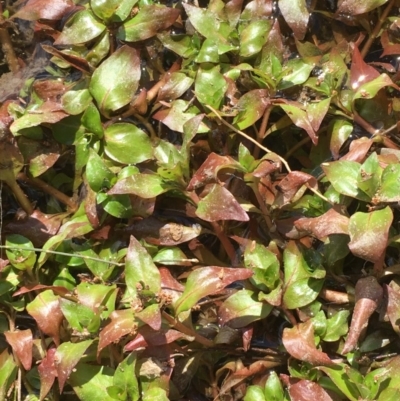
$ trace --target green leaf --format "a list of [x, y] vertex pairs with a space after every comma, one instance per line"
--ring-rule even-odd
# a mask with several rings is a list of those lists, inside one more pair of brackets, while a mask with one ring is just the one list
[[156, 35], [160, 31], [164, 30], [171, 26], [179, 16], [180, 12], [178, 8], [174, 8], [157, 5], [147, 5], [141, 7], [138, 14], [133, 18], [124, 23], [119, 29], [117, 33], [117, 38], [130, 42], [135, 42], [144, 40]]
[[55, 356], [57, 363], [56, 367], [57, 369], [59, 386], [61, 393], [66, 381], [85, 352], [93, 342], [93, 340], [86, 340], [79, 342], [75, 343], [67, 342], [63, 342], [57, 349]]
[[376, 152], [373, 152], [362, 165], [361, 165], [357, 184], [359, 189], [368, 195], [372, 199], [379, 187], [381, 180], [382, 169], [379, 164], [378, 156], [377, 156]]
[[240, 50], [239, 52], [242, 57], [250, 57], [260, 52], [263, 46], [266, 42], [268, 37], [269, 32], [272, 26], [272, 22], [269, 20], [256, 20], [251, 22], [243, 29], [240, 35]]
[[176, 315], [180, 313], [191, 309], [196, 304], [198, 300], [212, 294], [217, 293], [230, 284], [235, 281], [249, 278], [252, 274], [251, 270], [242, 268], [226, 268], [213, 266], [212, 266], [198, 268], [190, 273], [187, 279], [184, 292], [174, 304]]
[[81, 119], [82, 124], [88, 132], [95, 134], [99, 139], [103, 137], [104, 133], [103, 126], [102, 126], [100, 113], [93, 103], [90, 103], [86, 109]]
[[360, 174], [361, 166], [359, 163], [345, 160], [341, 160], [329, 163], [323, 163], [322, 167], [328, 179], [331, 183], [335, 190], [344, 195], [366, 201], [370, 201], [370, 197], [365, 193], [358, 189], [358, 182]]
[[388, 205], [386, 208], [368, 213], [358, 212], [352, 215], [350, 218], [348, 227], [351, 240], [349, 244], [349, 248], [353, 254], [363, 259], [374, 262], [378, 261], [381, 257], [387, 246], [389, 229], [393, 220], [393, 213], [390, 207]]
[[246, 248], [244, 255], [244, 263], [246, 267], [252, 269], [255, 274], [249, 280], [259, 289], [268, 292], [272, 290], [276, 287], [279, 277], [280, 266], [278, 261], [276, 255], [271, 252], [264, 246], [258, 243], [251, 242]]
[[206, 64], [203, 64], [197, 72], [195, 83], [195, 91], [197, 99], [204, 105], [209, 105], [216, 109], [219, 109], [227, 89], [228, 85], [223, 76], [220, 72], [220, 65], [215, 66]]
[[206, 39], [203, 43], [199, 53], [195, 59], [195, 62], [200, 63], [218, 63], [219, 61], [218, 47], [214, 40], [212, 39]]
[[107, 23], [112, 22], [123, 22], [129, 15], [133, 7], [137, 2], [139, 0], [93, 0], [90, 2], [90, 6], [96, 16], [101, 19]]
[[286, 22], [289, 26], [298, 40], [303, 40], [307, 30], [308, 21], [310, 16], [310, 12], [308, 11], [307, 6], [306, 0], [279, 0], [279, 7], [284, 18]]
[[381, 184], [375, 198], [375, 203], [382, 202], [400, 202], [400, 164], [389, 164], [382, 172], [381, 180]]
[[265, 399], [269, 401], [283, 401], [284, 399], [284, 393], [282, 384], [276, 372], [272, 370], [265, 384], [264, 392], [265, 396]]
[[242, 130], [251, 126], [262, 117], [266, 109], [270, 104], [269, 96], [267, 90], [261, 89], [257, 89], [250, 91], [246, 92], [239, 100], [237, 107], [239, 111], [238, 115], [234, 119], [234, 124], [241, 130]]
[[142, 401], [169, 401], [169, 399], [166, 392], [163, 388], [157, 387], [151, 387], [144, 392], [143, 396]]
[[358, 401], [361, 396], [357, 387], [357, 385], [352, 382], [349, 378], [346, 371], [348, 367], [347, 365], [340, 364], [330, 367], [319, 367], [318, 369], [322, 371], [327, 374], [336, 386], [349, 400], [354, 401]]
[[394, 86], [393, 82], [387, 74], [381, 74], [380, 76], [360, 86], [354, 96], [353, 100], [360, 99], [369, 99], [375, 97], [379, 90], [387, 86]]
[[[300, 249], [294, 241], [290, 241], [284, 251], [283, 257], [284, 263], [284, 287], [283, 302], [288, 309], [295, 309], [307, 305], [317, 298], [322, 287], [326, 271], [318, 264], [318, 259], [312, 263], [316, 266], [311, 266], [305, 258], [304, 253], [304, 248]], [[311, 251], [315, 254], [310, 256], [317, 256], [316, 251]]]
[[140, 396], [138, 382], [135, 371], [136, 359], [136, 354], [137, 353], [133, 352], [125, 358], [118, 366], [115, 372], [113, 382], [114, 386], [121, 388], [126, 396], [130, 401], [135, 401], [139, 400]]
[[[83, 330], [89, 326], [96, 317], [96, 315], [92, 309], [84, 305], [64, 299], [60, 299], [60, 307], [71, 328], [79, 332], [83, 332]], [[98, 319], [98, 328], [100, 324], [100, 319]]]
[[68, 114], [75, 115], [81, 114], [92, 102], [92, 97], [88, 89], [81, 89], [83, 90], [69, 91], [62, 96], [61, 100], [63, 108]]
[[79, 363], [69, 377], [68, 382], [71, 386], [81, 401], [92, 401], [94, 400], [111, 401], [115, 400], [109, 396], [107, 392], [107, 388], [113, 385], [113, 380], [114, 370], [108, 367], [102, 366], [91, 365], [83, 363]]
[[131, 176], [122, 179], [117, 182], [108, 192], [109, 195], [124, 194], [133, 194], [146, 199], [153, 198], [165, 192], [169, 189], [167, 185], [165, 185], [163, 178], [158, 175], [154, 174], [146, 174], [138, 173]]
[[10, 263], [16, 268], [20, 270], [32, 270], [35, 264], [36, 260], [36, 253], [32, 250], [26, 250], [26, 248], [33, 248], [32, 242], [28, 239], [18, 234], [11, 234], [6, 237], [6, 245], [9, 246], [16, 247], [16, 249], [7, 249], [6, 251], [7, 257]]
[[95, 99], [103, 114], [107, 116], [112, 112], [126, 105], [130, 102], [138, 87], [141, 74], [140, 69], [140, 60], [136, 50], [125, 45], [117, 50], [109, 57], [97, 68], [92, 76], [89, 87], [90, 92]]
[[340, 310], [331, 317], [326, 321], [327, 325], [325, 334], [322, 337], [323, 341], [330, 342], [338, 341], [341, 337], [346, 335], [348, 332], [348, 318], [351, 312], [347, 310]]
[[105, 144], [105, 153], [112, 159], [123, 164], [135, 164], [140, 163], [153, 157], [153, 150], [151, 141], [148, 135], [144, 131], [129, 123], [116, 123], [107, 127], [104, 134]]
[[112, 182], [115, 178], [114, 174], [105, 164], [102, 158], [91, 148], [90, 150], [88, 162], [86, 168], [86, 175], [89, 185], [93, 191], [98, 192], [105, 188], [110, 188]]
[[273, 306], [265, 302], [261, 302], [257, 301], [257, 294], [252, 291], [243, 289], [238, 291], [226, 299], [221, 306], [218, 312], [220, 324], [227, 325], [233, 328], [240, 328], [248, 326], [251, 323], [258, 320], [263, 319], [269, 315], [273, 308]]
[[130, 295], [135, 296], [138, 294], [138, 286], [145, 286], [141, 289], [151, 291], [155, 294], [158, 294], [161, 289], [161, 281], [160, 274], [151, 257], [143, 246], [132, 236], [131, 237], [126, 258], [125, 271], [125, 279], [128, 291]]
[[60, 35], [55, 42], [56, 45], [65, 45], [80, 44], [88, 42], [97, 37], [106, 29], [105, 25], [98, 21], [91, 11], [87, 10], [83, 10], [75, 13], [66, 23]]
[[283, 79], [279, 84], [277, 88], [281, 90], [290, 88], [290, 87], [304, 83], [309, 77], [310, 74], [314, 67], [312, 64], [306, 64], [303, 60], [299, 59], [292, 59], [294, 60], [289, 60], [283, 73]]
[[243, 399], [245, 401], [265, 401], [264, 395], [263, 391], [261, 387], [256, 385], [252, 385], [247, 387], [246, 393]]
[[0, 367], [1, 365], [0, 374], [0, 399], [6, 400], [9, 388], [13, 383], [16, 377], [18, 369], [16, 363], [15, 363], [12, 355], [8, 352], [7, 348], [1, 352], [0, 357]]

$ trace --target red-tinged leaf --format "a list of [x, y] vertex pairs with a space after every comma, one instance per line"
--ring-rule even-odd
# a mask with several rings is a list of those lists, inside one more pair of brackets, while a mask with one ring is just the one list
[[22, 364], [25, 370], [30, 371], [32, 364], [32, 359], [33, 339], [31, 329], [26, 329], [28, 330], [10, 331], [4, 332], [7, 341], [11, 346], [15, 354], [18, 358]]
[[310, 14], [307, 8], [306, 1], [304, 0], [280, 0], [278, 4], [284, 18], [287, 23], [292, 30], [295, 36], [299, 40], [303, 40], [307, 30], [307, 27]]
[[299, 171], [293, 171], [288, 174], [281, 180], [277, 186], [278, 190], [283, 196], [283, 205], [289, 202], [295, 197], [296, 193], [300, 190], [303, 185], [308, 184], [316, 190], [318, 186], [316, 178], [309, 174]]
[[68, 63], [73, 67], [84, 73], [89, 74], [92, 72], [92, 68], [86, 59], [79, 57], [75, 55], [66, 53], [55, 48], [49, 45], [41, 44], [41, 47], [48, 53], [63, 60]]
[[302, 218], [295, 221], [295, 225], [298, 230], [303, 231], [308, 231], [318, 239], [322, 239], [332, 234], [348, 234], [348, 228], [349, 218], [339, 213], [333, 209], [330, 209], [329, 211], [318, 217], [314, 218]]
[[212, 181], [218, 181], [217, 175], [220, 170], [224, 168], [241, 168], [240, 164], [232, 158], [228, 156], [221, 156], [213, 152], [212, 151], [204, 162], [192, 177], [188, 185], [187, 190], [191, 191], [207, 184]]
[[328, 98], [314, 103], [311, 103], [307, 106], [306, 111], [308, 119], [314, 131], [316, 132], [319, 130], [320, 126], [328, 111], [330, 105], [331, 99], [332, 98]]
[[43, 213], [36, 209], [32, 214], [23, 218], [16, 219], [12, 221], [6, 226], [5, 231], [7, 233], [19, 234], [29, 239], [35, 247], [41, 247], [49, 239], [57, 233], [62, 221], [67, 215], [63, 213], [52, 215], [48, 215]]
[[318, 142], [318, 137], [309, 120], [306, 112], [299, 107], [291, 104], [280, 104], [281, 107], [286, 113], [292, 121], [296, 126], [305, 130], [310, 137], [315, 146]]
[[59, 20], [69, 11], [74, 7], [74, 3], [69, 0], [29, 0], [18, 12], [13, 15], [13, 18], [18, 18], [26, 20], [33, 21], [41, 19], [52, 20]]
[[252, 291], [243, 289], [243, 290], [238, 291], [226, 299], [222, 304], [218, 311], [218, 320], [219, 324], [228, 326], [234, 328], [240, 328], [248, 326], [251, 323], [258, 320], [266, 318], [272, 310], [273, 306], [265, 302], [258, 302], [256, 294]]
[[[271, 369], [281, 364], [280, 362], [272, 361], [261, 360], [254, 362], [249, 366], [240, 368], [233, 372], [224, 382], [220, 389], [220, 395], [230, 391], [228, 390], [237, 385], [245, 380], [251, 376], [257, 375], [262, 373], [269, 369]], [[218, 376], [219, 371], [217, 371]], [[233, 366], [236, 367], [236, 365]]]
[[349, 248], [354, 255], [366, 260], [373, 262], [377, 262], [385, 251], [387, 246], [388, 236], [393, 219], [393, 213], [390, 207], [388, 205], [386, 208], [368, 213], [358, 212], [354, 214], [350, 217], [348, 229], [349, 229], [350, 239]]
[[301, 380], [293, 384], [289, 384], [292, 380], [289, 379], [288, 389], [291, 401], [308, 401], [312, 400], [325, 401], [333, 401], [329, 394], [318, 384], [309, 380]]
[[383, 50], [382, 54], [380, 56], [381, 58], [386, 56], [389, 55], [399, 55], [400, 53], [400, 44], [394, 44], [390, 43], [388, 32], [386, 29], [382, 32], [381, 37], [381, 43]]
[[54, 383], [55, 379], [57, 376], [57, 370], [55, 364], [55, 358], [56, 348], [52, 348], [47, 351], [46, 356], [42, 360], [38, 367], [38, 371], [40, 379], [40, 400], [44, 399], [50, 390]]
[[119, 181], [108, 191], [108, 195], [128, 194], [132, 195], [136, 195], [142, 198], [146, 199], [150, 199], [155, 197], [167, 191], [168, 189], [164, 184], [164, 180], [159, 175], [153, 174], [137, 173], [130, 176]]
[[400, 334], [400, 326], [399, 328], [400, 322], [400, 287], [395, 281], [391, 281], [387, 289], [388, 297], [387, 314], [392, 325], [394, 331], [398, 334]]
[[62, 343], [57, 349], [55, 354], [54, 361], [56, 366], [59, 386], [61, 395], [66, 381], [68, 379], [74, 368], [80, 360], [89, 346], [93, 343], [93, 340], [86, 340], [79, 342], [75, 343], [67, 342]]
[[161, 317], [160, 307], [158, 304], [154, 304], [147, 307], [141, 311], [137, 313], [136, 314], [136, 318], [140, 319], [142, 322], [150, 326], [153, 330], [158, 331], [161, 327], [162, 320]]
[[118, 31], [117, 36], [120, 39], [130, 42], [135, 42], [145, 40], [157, 34], [158, 32], [166, 29], [172, 25], [178, 17], [180, 13], [180, 9], [178, 8], [167, 7], [158, 5], [145, 5], [140, 8], [138, 15], [124, 23]]
[[27, 111], [24, 115], [13, 122], [10, 127], [11, 132], [15, 135], [18, 135], [20, 130], [33, 127], [38, 126], [44, 123], [56, 123], [69, 115], [66, 112], [62, 110], [62, 106], [57, 103], [48, 101], [43, 104], [33, 111]]
[[329, 365], [333, 363], [326, 353], [318, 350], [315, 345], [314, 338], [314, 327], [312, 321], [308, 320], [307, 322], [299, 324], [292, 328], [285, 328], [283, 332], [282, 341], [288, 353], [293, 357], [299, 360], [315, 365]]
[[169, 344], [180, 339], [185, 339], [191, 342], [192, 338], [184, 334], [179, 331], [171, 329], [161, 329], [157, 331], [152, 330], [149, 326], [145, 326], [140, 328], [138, 335], [124, 347], [124, 352], [138, 350], [136, 349], [145, 348], [150, 346], [154, 347]]
[[43, 290], [43, 289], [47, 290], [51, 290], [56, 294], [61, 295], [65, 295], [69, 293], [70, 292], [67, 288], [60, 286], [49, 286], [41, 284], [34, 285], [30, 284], [27, 285], [22, 287], [12, 295], [15, 296], [22, 295], [29, 292]]
[[384, 73], [379, 75], [376, 79], [365, 83], [360, 86], [357, 90], [352, 100], [361, 99], [370, 99], [376, 96], [379, 90], [387, 86], [391, 86], [398, 90], [398, 86], [394, 84], [390, 77]]
[[138, 286], [145, 285], [147, 290], [149, 290], [156, 294], [160, 293], [161, 287], [161, 281], [160, 274], [151, 257], [144, 247], [137, 241], [135, 237], [131, 236], [126, 258], [125, 273], [125, 279], [128, 290], [131, 295], [136, 296], [138, 291]]
[[56, 345], [60, 344], [59, 332], [59, 328], [64, 318], [59, 303], [59, 297], [53, 294], [52, 290], [46, 290], [36, 296], [34, 300], [28, 304], [26, 308], [28, 312], [36, 321], [40, 329], [46, 334], [53, 338]]
[[340, 0], [338, 6], [337, 14], [346, 14], [352, 16], [366, 13], [386, 3], [389, 0], [361, 0], [363, 1], [357, 0]]
[[233, 195], [225, 188], [215, 183], [208, 194], [204, 198], [199, 201], [196, 213], [197, 216], [202, 219], [210, 222], [224, 220], [248, 221], [249, 217]]
[[183, 292], [185, 287], [174, 278], [171, 273], [169, 268], [164, 267], [160, 267], [159, 270], [161, 278], [161, 288], [164, 290], [172, 290], [176, 291]]
[[354, 310], [348, 335], [342, 351], [343, 355], [351, 351], [355, 348], [360, 337], [368, 326], [368, 321], [370, 317], [380, 304], [383, 298], [383, 289], [376, 279], [373, 275], [363, 278], [358, 280], [355, 289], [355, 299], [356, 301]]
[[258, 90], [253, 90], [246, 93], [240, 98], [236, 106], [240, 110], [238, 114], [233, 121], [236, 126], [241, 130], [242, 130], [251, 126], [260, 119], [271, 102], [269, 98], [269, 91], [262, 89], [256, 89]]
[[[351, 86], [353, 90], [357, 90], [360, 86], [375, 79], [379, 77], [379, 72], [374, 68], [368, 65], [363, 59], [357, 46], [354, 45], [351, 68], [350, 71], [350, 80]], [[355, 1], [351, 0], [349, 1]]]
[[209, 295], [217, 293], [233, 282], [246, 279], [252, 276], [252, 270], [243, 268], [226, 268], [215, 266], [209, 266], [197, 269], [189, 274], [182, 296], [175, 302], [174, 307], [177, 315], [182, 312], [190, 309], [196, 304], [198, 300]]
[[373, 140], [365, 137], [358, 139], [352, 141], [350, 145], [349, 151], [347, 154], [340, 158], [340, 160], [354, 161], [360, 163], [362, 163], [365, 159], [370, 148], [372, 146]]
[[117, 343], [120, 339], [122, 337], [130, 333], [134, 330], [135, 326], [134, 314], [131, 309], [125, 309], [113, 311], [110, 315], [111, 322], [106, 326], [103, 329], [100, 333], [99, 338], [99, 342], [97, 352], [98, 357], [101, 351], [110, 344], [114, 342]]

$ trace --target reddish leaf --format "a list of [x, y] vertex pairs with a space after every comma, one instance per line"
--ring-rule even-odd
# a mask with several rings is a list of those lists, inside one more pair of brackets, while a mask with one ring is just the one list
[[338, 7], [337, 14], [347, 14], [351, 16], [362, 14], [366, 13], [386, 3], [389, 0], [361, 0], [363, 1], [357, 0], [341, 0]]
[[92, 344], [93, 340], [87, 340], [83, 341], [74, 343], [70, 342], [64, 342], [58, 347], [54, 357], [54, 361], [56, 366], [59, 385], [60, 390], [60, 394], [61, 394], [66, 381], [69, 377], [73, 370], [84, 354], [88, 347]]
[[358, 48], [354, 45], [351, 68], [350, 71], [350, 80], [351, 86], [353, 90], [357, 90], [360, 86], [366, 83], [371, 81], [376, 78], [380, 75], [378, 71], [374, 68], [368, 65], [363, 59]]
[[146, 324], [150, 326], [153, 330], [158, 331], [161, 327], [161, 322], [162, 324], [160, 308], [158, 304], [154, 304], [147, 307], [141, 311], [137, 313], [136, 312], [136, 317]]
[[387, 287], [388, 297], [387, 314], [394, 330], [398, 334], [400, 334], [400, 287], [395, 281], [391, 281], [391, 283]]
[[318, 384], [309, 380], [300, 380], [293, 384], [290, 383], [295, 380], [288, 378], [288, 389], [291, 401], [308, 401], [312, 400], [325, 401], [332, 401], [332, 399], [326, 391]]
[[217, 175], [219, 171], [224, 168], [231, 168], [240, 167], [240, 165], [232, 158], [228, 156], [221, 156], [214, 153], [210, 153], [210, 154], [201, 166], [192, 177], [192, 178], [188, 185], [187, 190], [190, 191], [198, 188], [205, 185], [211, 181], [217, 180]]
[[293, 357], [299, 360], [315, 365], [328, 365], [333, 364], [327, 354], [321, 351], [317, 350], [314, 340], [314, 329], [312, 321], [308, 320], [307, 322], [299, 324], [292, 328], [285, 328], [283, 332], [282, 341], [288, 353]]
[[99, 342], [97, 352], [98, 357], [102, 349], [114, 342], [118, 342], [120, 338], [132, 332], [135, 326], [135, 322], [133, 313], [131, 309], [126, 309], [120, 310], [113, 311], [110, 315], [111, 322], [100, 332], [99, 338]]
[[47, 350], [47, 354], [42, 360], [38, 367], [38, 371], [40, 379], [40, 400], [43, 400], [50, 390], [57, 376], [57, 370], [55, 364], [55, 358], [56, 348], [52, 348]]
[[32, 302], [28, 304], [26, 308], [28, 312], [36, 321], [40, 329], [46, 334], [53, 338], [56, 345], [60, 344], [59, 333], [59, 328], [64, 317], [60, 308], [59, 301], [59, 297], [54, 295], [51, 290], [47, 290], [35, 296], [37, 297]]
[[348, 335], [341, 354], [345, 354], [351, 351], [355, 348], [360, 337], [367, 327], [369, 318], [377, 308], [383, 299], [383, 289], [374, 276], [367, 276], [369, 277], [362, 278], [358, 280], [355, 289], [355, 299], [356, 301], [354, 310]]
[[181, 312], [188, 310], [194, 306], [198, 300], [209, 295], [217, 293], [235, 281], [244, 280], [252, 276], [253, 273], [251, 269], [239, 268], [226, 268], [215, 266], [209, 266], [197, 269], [189, 274], [183, 294], [174, 305], [177, 315]]
[[184, 286], [177, 281], [171, 274], [170, 270], [168, 268], [164, 267], [160, 267], [159, 270], [161, 278], [161, 286], [163, 290], [172, 290], [176, 291], [183, 292], [184, 288]]
[[16, 296], [24, 294], [29, 292], [42, 290], [44, 289], [51, 290], [55, 293], [59, 295], [65, 295], [69, 293], [70, 291], [64, 287], [60, 286], [49, 286], [41, 284], [33, 285], [28, 285], [22, 287], [12, 295]]
[[400, 44], [394, 44], [390, 43], [389, 38], [388, 32], [386, 29], [382, 32], [381, 37], [381, 43], [383, 50], [382, 54], [380, 56], [381, 58], [388, 55], [399, 55], [400, 53]]
[[317, 188], [317, 180], [312, 176], [306, 173], [299, 171], [293, 171], [288, 174], [281, 180], [277, 186], [278, 189], [283, 196], [283, 203], [285, 204], [291, 201], [293, 198], [303, 185], [308, 184], [313, 188]]
[[369, 213], [357, 212], [350, 217], [348, 229], [349, 229], [350, 239], [349, 248], [354, 255], [372, 262], [377, 262], [382, 256], [386, 249], [387, 245], [389, 230], [393, 220], [393, 213], [390, 207], [388, 206], [385, 208], [380, 210], [376, 210]]
[[334, 234], [348, 234], [348, 226], [349, 218], [339, 213], [333, 209], [330, 209], [329, 211], [318, 217], [314, 218], [302, 218], [295, 221], [295, 225], [298, 230], [311, 232], [316, 238], [321, 239], [329, 235]]
[[29, 0], [17, 13], [13, 15], [13, 18], [18, 18], [26, 20], [32, 21], [40, 19], [55, 20], [60, 20], [68, 11], [74, 7], [74, 3], [69, 0]]
[[7, 341], [11, 346], [15, 354], [18, 358], [22, 364], [25, 370], [30, 371], [32, 364], [32, 354], [33, 342], [32, 333], [30, 329], [25, 330], [15, 331], [10, 331], [4, 332]]
[[41, 247], [49, 239], [57, 233], [62, 221], [65, 217], [64, 213], [60, 214], [50, 215], [45, 214], [36, 209], [32, 214], [21, 219], [16, 219], [12, 221], [6, 226], [5, 231], [10, 233], [22, 235], [32, 241], [33, 245], [36, 247]]
[[197, 216], [202, 219], [210, 222], [224, 220], [248, 221], [249, 217], [233, 195], [225, 188], [215, 183], [211, 188], [210, 192], [202, 199], [199, 201], [196, 213]]
[[295, 125], [305, 130], [310, 137], [315, 146], [318, 142], [318, 138], [316, 133], [308, 117], [306, 112], [300, 106], [293, 104], [282, 104], [281, 107], [286, 113]]
[[138, 335], [124, 347], [124, 352], [136, 350], [140, 348], [145, 348], [151, 346], [160, 346], [171, 343], [179, 339], [193, 340], [191, 338], [184, 334], [176, 330], [170, 329], [161, 329], [157, 331], [152, 330], [149, 326], [140, 327], [140, 331]]
[[373, 142], [373, 140], [365, 137], [358, 139], [352, 141], [350, 145], [350, 149], [348, 153], [339, 159], [341, 160], [356, 161], [354, 162], [362, 163], [365, 159], [368, 152]]
[[310, 14], [307, 8], [305, 0], [279, 0], [279, 7], [285, 20], [292, 30], [295, 36], [299, 40], [303, 40], [307, 30], [307, 27]]
[[51, 46], [42, 44], [42, 48], [48, 53], [61, 59], [68, 63], [73, 67], [84, 73], [88, 74], [92, 72], [92, 69], [90, 65], [87, 61], [86, 59], [77, 56], [72, 54], [68, 54], [61, 51]]

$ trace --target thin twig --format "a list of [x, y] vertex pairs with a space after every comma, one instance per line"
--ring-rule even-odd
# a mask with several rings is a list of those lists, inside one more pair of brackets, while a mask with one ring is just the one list
[[[223, 124], [229, 128], [233, 131], [245, 138], [263, 150], [267, 153], [274, 153], [269, 149], [259, 143], [259, 142], [242, 131], [238, 129], [223, 119], [221, 115], [213, 107], [209, 105], [204, 105], [208, 108], [214, 113], [221, 122]], [[291, 170], [288, 164], [285, 159], [284, 160], [281, 156], [277, 155], [279, 159], [289, 172], [291, 172]]]
[[365, 58], [369, 50], [377, 36], [378, 36], [383, 24], [385, 21], [393, 6], [395, 1], [394, 0], [390, 0], [379, 19], [376, 24], [374, 28], [372, 33], [369, 36], [367, 41], [363, 47], [360, 53], [361, 53], [362, 58]]

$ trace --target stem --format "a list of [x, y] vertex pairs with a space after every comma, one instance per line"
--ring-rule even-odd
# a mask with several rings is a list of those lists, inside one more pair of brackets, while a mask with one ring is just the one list
[[162, 311], [162, 317], [166, 319], [171, 326], [175, 328], [179, 331], [189, 336], [194, 337], [197, 342], [209, 348], [215, 347], [214, 346], [214, 342], [200, 335], [177, 320], [175, 319], [164, 311]]
[[364, 58], [368, 52], [374, 41], [378, 35], [382, 27], [382, 26], [386, 19], [394, 4], [394, 0], [390, 0], [380, 17], [377, 22], [373, 31], [369, 36], [367, 41], [360, 52], [363, 59]]
[[69, 197], [55, 188], [38, 178], [32, 178], [28, 177], [25, 173], [19, 173], [17, 178], [26, 183], [34, 186], [42, 190], [48, 194], [52, 196], [71, 209], [72, 212], [76, 211], [78, 205]]
[[[257, 135], [257, 140], [260, 144], [261, 143], [266, 135], [266, 132], [270, 115], [272, 110], [273, 105], [269, 105], [266, 109], [264, 113], [262, 121], [259, 129]], [[257, 159], [259, 156], [260, 147], [255, 147], [253, 154], [253, 157]]]
[[218, 222], [210, 222], [213, 228], [215, 234], [218, 238], [219, 239], [233, 266], [237, 265], [237, 259], [236, 252], [232, 244], [229, 239], [224, 232]]
[[[263, 150], [267, 153], [275, 153], [270, 150], [262, 145], [254, 139], [242, 131], [239, 130], [229, 123], [223, 119], [219, 113], [213, 107], [209, 105], [204, 105], [208, 108], [214, 113], [221, 122], [223, 124], [229, 128], [233, 131], [245, 138]], [[289, 172], [291, 172], [291, 170], [288, 164], [285, 159], [284, 160], [281, 156], [277, 155], [279, 159]]]
[[18, 58], [16, 57], [10, 36], [6, 27], [2, 27], [6, 24], [3, 17], [0, 13], [0, 40], [2, 48], [4, 54], [11, 73], [16, 74], [20, 68], [18, 62]]
[[9, 180], [5, 181], [13, 193], [17, 200], [20, 205], [28, 215], [32, 214], [34, 210], [31, 204], [25, 194], [20, 187], [15, 179], [11, 180]]

